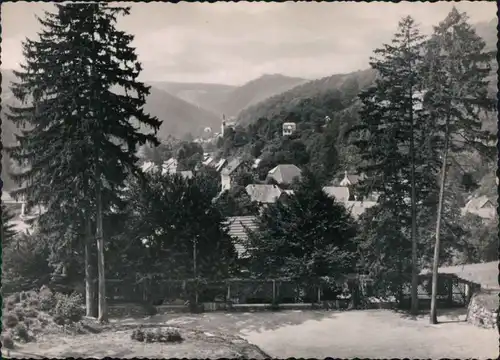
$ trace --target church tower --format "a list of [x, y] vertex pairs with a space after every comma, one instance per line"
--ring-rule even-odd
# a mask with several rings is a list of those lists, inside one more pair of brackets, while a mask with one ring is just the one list
[[226, 124], [226, 121], [224, 113], [222, 116], [221, 131], [221, 137], [224, 137], [224, 132]]

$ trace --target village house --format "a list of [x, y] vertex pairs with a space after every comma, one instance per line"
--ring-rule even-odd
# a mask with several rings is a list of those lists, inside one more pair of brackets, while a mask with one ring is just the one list
[[145, 162], [141, 167], [143, 172], [148, 173], [155, 171], [160, 171], [161, 169], [161, 174], [165, 176], [166, 175], [179, 174], [186, 179], [190, 179], [194, 176], [193, 172], [189, 170], [185, 171], [177, 171], [177, 167], [178, 163], [175, 158], [171, 158], [163, 163], [161, 167], [156, 165], [150, 161]]
[[291, 185], [296, 178], [300, 179], [302, 175], [300, 169], [296, 166], [292, 164], [282, 164], [275, 167], [268, 172], [267, 176], [267, 180], [273, 180], [276, 184], [281, 185]]
[[240, 158], [235, 158], [228, 163], [221, 171], [221, 182], [222, 192], [231, 189], [235, 184], [236, 175], [237, 175], [243, 172], [247, 172], [251, 169], [251, 165], [244, 161]]
[[289, 136], [293, 134], [296, 131], [297, 127], [295, 122], [284, 122], [282, 126], [282, 135], [285, 136]]
[[274, 203], [279, 199], [283, 191], [279, 187], [275, 185], [255, 184], [248, 184], [245, 189], [251, 200], [257, 202], [260, 206], [269, 204]]
[[497, 214], [496, 206], [493, 201], [486, 196], [482, 196], [470, 199], [462, 209], [462, 215], [465, 215], [467, 213], [471, 213], [476, 215], [480, 217], [484, 220], [492, 220], [496, 218]]
[[362, 201], [356, 200], [351, 200], [351, 197], [349, 189], [347, 186], [326, 186], [322, 189], [327, 195], [335, 198], [339, 203], [343, 203], [345, 207], [351, 214], [354, 218], [358, 218], [362, 214], [368, 209], [376, 205], [378, 203], [375, 201], [366, 200]]

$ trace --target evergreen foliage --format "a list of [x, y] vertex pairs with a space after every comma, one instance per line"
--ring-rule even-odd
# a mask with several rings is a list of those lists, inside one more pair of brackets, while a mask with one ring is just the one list
[[295, 186], [294, 195], [289, 197], [287, 203], [277, 202], [266, 207], [258, 218], [256, 231], [247, 230], [249, 240], [247, 246], [252, 271], [255, 276], [261, 276], [279, 278], [290, 278], [295, 281], [305, 283], [321, 277], [327, 277], [336, 278], [344, 274], [354, 271], [356, 263], [356, 246], [354, 240], [357, 230], [353, 219], [344, 206], [326, 195], [323, 191], [321, 185], [311, 172], [306, 171], [302, 182]]

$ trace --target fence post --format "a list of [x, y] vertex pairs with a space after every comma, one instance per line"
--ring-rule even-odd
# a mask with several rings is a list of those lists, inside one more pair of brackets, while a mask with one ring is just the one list
[[322, 303], [321, 302], [321, 284], [318, 284], [317, 294], [318, 304]]
[[276, 284], [274, 278], [272, 281], [272, 288], [273, 298], [272, 303], [275, 304], [276, 302]]
[[227, 300], [225, 301], [229, 302], [231, 299], [231, 286], [229, 282], [228, 281], [227, 288]]

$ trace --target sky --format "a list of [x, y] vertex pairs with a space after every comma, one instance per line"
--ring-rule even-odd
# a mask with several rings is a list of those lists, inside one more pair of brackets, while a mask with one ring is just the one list
[[[176, 4], [155, 2], [147, 3], [123, 3], [131, 6], [131, 15], [119, 19], [117, 27], [136, 36], [133, 43], [144, 69], [140, 79], [144, 81], [167, 81], [217, 83], [235, 85], [240, 85], [266, 74], [279, 74], [313, 79], [365, 69], [374, 49], [391, 40], [400, 19], [407, 15], [413, 16], [424, 33], [430, 33], [433, 26], [443, 20], [454, 5], [461, 11], [469, 15], [471, 24], [495, 19], [497, 10], [495, 1], [474, 1], [448, 2], [406, 2], [396, 3], [314, 2], [252, 3], [248, 2], [190, 3], [184, 2]], [[26, 37], [33, 39], [41, 28], [34, 15], [43, 16], [43, 11], [55, 8], [50, 3], [36, 2], [3, 2], [2, 6], [2, 50], [1, 57], [3, 69], [16, 69], [22, 61], [21, 44]]]

